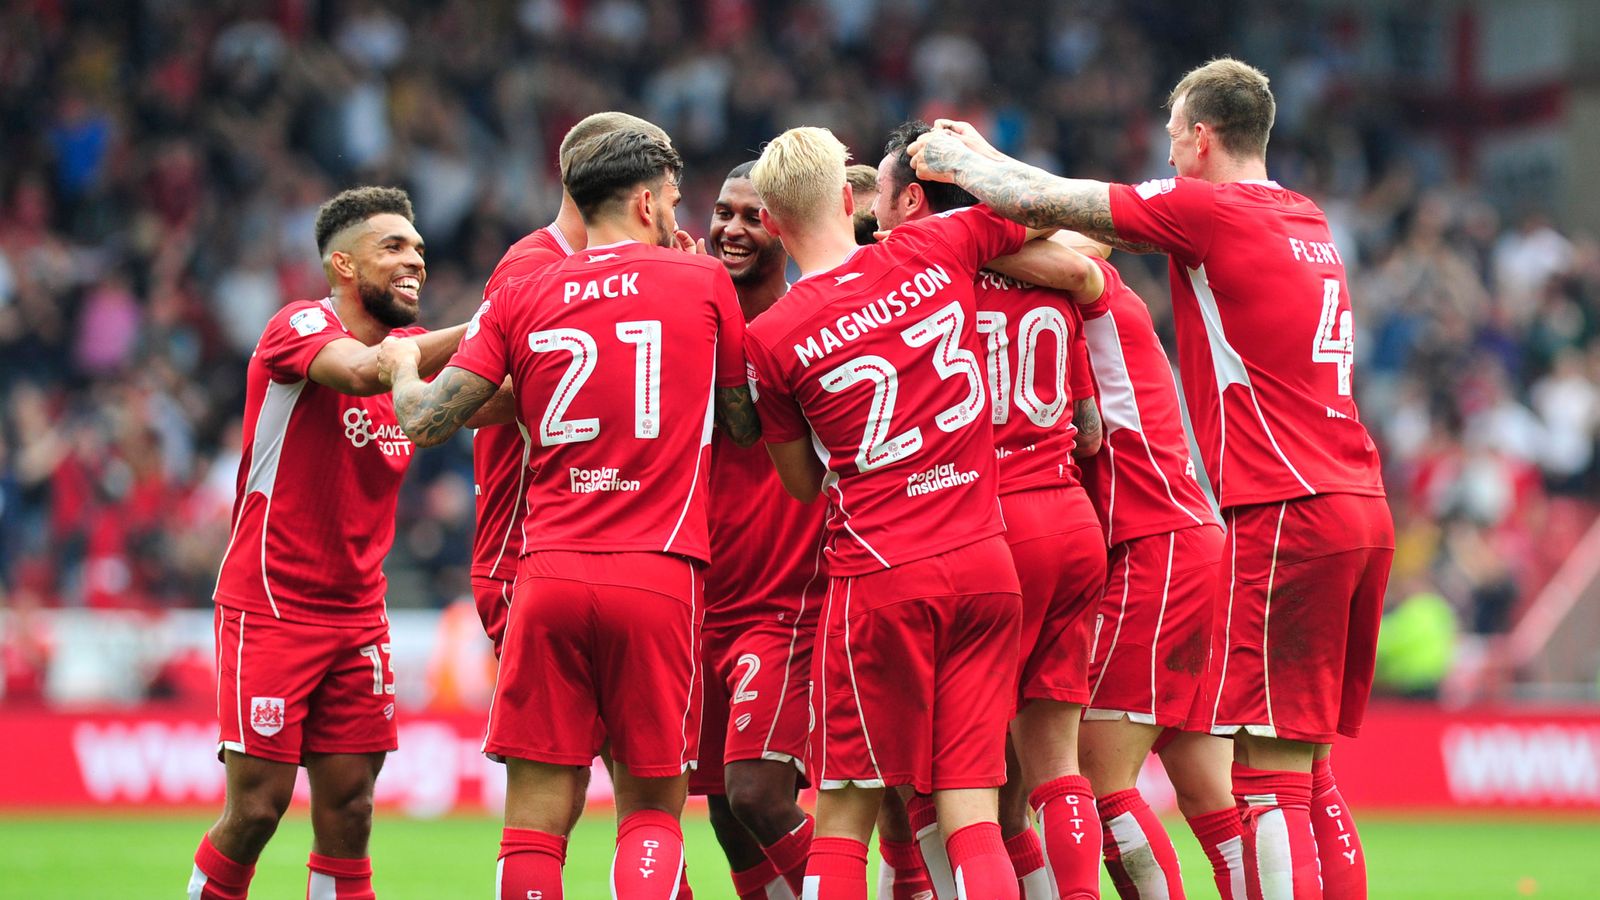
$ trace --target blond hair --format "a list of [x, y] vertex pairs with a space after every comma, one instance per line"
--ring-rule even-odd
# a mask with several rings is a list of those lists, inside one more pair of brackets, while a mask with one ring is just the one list
[[768, 143], [750, 173], [752, 183], [770, 213], [781, 221], [802, 221], [832, 211], [835, 204], [842, 212], [842, 197], [849, 151], [827, 128], [807, 126], [789, 129]]
[[862, 192], [876, 193], [877, 189], [877, 168], [864, 164], [856, 164], [846, 167], [846, 173], [847, 181], [858, 198]]
[[566, 179], [573, 149], [585, 141], [618, 131], [631, 130], [646, 133], [663, 144], [670, 146], [672, 141], [665, 131], [653, 123], [633, 115], [617, 111], [606, 111], [589, 115], [571, 127], [562, 140], [558, 152], [558, 167], [562, 180]]
[[1188, 126], [1204, 122], [1215, 132], [1224, 149], [1234, 155], [1264, 157], [1270, 132], [1275, 119], [1275, 101], [1270, 89], [1268, 77], [1261, 70], [1235, 59], [1222, 56], [1188, 72], [1171, 91], [1167, 105], [1172, 108], [1181, 99], [1185, 100], [1184, 114]]

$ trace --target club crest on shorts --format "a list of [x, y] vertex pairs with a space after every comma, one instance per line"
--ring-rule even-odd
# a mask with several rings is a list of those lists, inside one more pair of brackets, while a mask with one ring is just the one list
[[383, 709], [382, 713], [386, 720], [393, 720], [395, 712], [395, 703], [388, 703]]
[[261, 735], [269, 737], [278, 733], [283, 728], [285, 707], [283, 698], [267, 697], [252, 697], [250, 711], [250, 723], [252, 730]]
[[736, 722], [736, 730], [742, 733], [749, 725], [752, 720], [752, 714], [746, 713], [737, 717]]

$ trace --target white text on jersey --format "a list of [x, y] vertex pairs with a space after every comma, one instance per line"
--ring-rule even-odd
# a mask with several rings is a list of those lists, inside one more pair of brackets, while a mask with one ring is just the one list
[[581, 282], [570, 281], [563, 284], [563, 303], [570, 303], [575, 299], [584, 300], [621, 297], [640, 293], [637, 286], [638, 272], [612, 274], [606, 278]]
[[793, 348], [802, 367], [808, 367], [824, 356], [880, 326], [886, 325], [920, 305], [922, 300], [934, 297], [945, 287], [953, 282], [942, 266], [934, 265], [925, 268], [899, 285], [898, 289], [848, 315], [841, 315], [831, 327], [823, 326], [816, 335], [808, 337], [804, 344], [794, 344]]
[[1299, 261], [1343, 266], [1343, 261], [1334, 244], [1330, 242], [1308, 241], [1290, 237], [1288, 240], [1295, 259]]
[[580, 494], [606, 491], [625, 492], [638, 492], [642, 484], [637, 480], [628, 480], [619, 477], [619, 469], [613, 467], [585, 468], [569, 467], [570, 492]]
[[975, 470], [957, 471], [954, 464], [945, 463], [907, 477], [907, 496], [913, 497], [934, 492], [950, 487], [968, 484], [977, 479], [980, 474]]

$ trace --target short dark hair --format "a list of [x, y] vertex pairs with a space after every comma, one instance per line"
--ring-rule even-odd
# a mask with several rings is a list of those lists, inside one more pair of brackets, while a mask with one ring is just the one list
[[589, 115], [571, 127], [563, 138], [558, 150], [558, 171], [564, 177], [573, 149], [583, 142], [613, 131], [634, 129], [651, 133], [664, 143], [670, 144], [670, 137], [656, 125], [642, 118], [618, 111], [606, 111]]
[[895, 128], [891, 133], [884, 150], [885, 155], [895, 157], [892, 169], [893, 186], [890, 199], [897, 198], [904, 189], [914, 181], [921, 184], [930, 209], [937, 213], [959, 208], [976, 205], [979, 201], [970, 193], [953, 183], [918, 180], [907, 149], [918, 138], [931, 130], [931, 126], [921, 120], [910, 120]]
[[1236, 155], [1264, 157], [1271, 129], [1275, 119], [1275, 100], [1270, 89], [1268, 77], [1258, 69], [1233, 58], [1223, 57], [1211, 61], [1188, 72], [1173, 89], [1166, 104], [1170, 108], [1184, 97], [1186, 126], [1204, 122], [1214, 131], [1225, 150]]
[[743, 179], [747, 180], [751, 178], [751, 172], [756, 163], [756, 160], [750, 160], [734, 167], [726, 176], [724, 181]]
[[624, 199], [636, 186], [660, 182], [670, 175], [675, 181], [682, 173], [683, 161], [677, 151], [654, 135], [637, 128], [610, 132], [584, 141], [571, 148], [563, 178], [565, 187], [586, 221], [590, 221], [610, 204]]
[[394, 214], [402, 216], [409, 222], [414, 222], [414, 214], [409, 195], [403, 189], [377, 186], [363, 186], [342, 191], [320, 207], [315, 222], [315, 234], [319, 255], [326, 255], [329, 243], [333, 237], [345, 229], [380, 214]]

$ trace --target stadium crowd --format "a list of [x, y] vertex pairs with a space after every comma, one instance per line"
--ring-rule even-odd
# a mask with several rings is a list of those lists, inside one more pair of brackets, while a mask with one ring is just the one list
[[[69, 0], [27, 0], [0, 7], [0, 325], [0, 597], [8, 607], [160, 608], [209, 606], [236, 484], [245, 364], [266, 320], [285, 303], [325, 292], [311, 226], [318, 204], [345, 184], [397, 184], [410, 190], [430, 261], [423, 320], [435, 326], [467, 319], [495, 262], [512, 240], [548, 220], [560, 197], [553, 144], [592, 109], [632, 109], [669, 130], [688, 163], [679, 218], [699, 234], [723, 173], [790, 124], [827, 125], [871, 164], [889, 127], [909, 116], [971, 119], [1005, 151], [1052, 171], [1129, 181], [1169, 173], [1159, 100], [1178, 73], [1224, 49], [1250, 58], [1273, 76], [1280, 103], [1271, 156], [1274, 174], [1326, 208], [1360, 303], [1361, 412], [1381, 446], [1399, 543], [1391, 589], [1396, 602], [1437, 596], [1463, 632], [1503, 633], [1519, 603], [1550, 571], [1561, 543], [1534, 536], [1575, 533], [1589, 519], [1600, 472], [1600, 242], [1564, 232], [1541, 210], [1498, 208], [1454, 171], [1382, 99], [1410, 63], [1396, 34], [1416, 22], [1331, 13], [1267, 14], [1268, 3], [1174, 10], [1163, 4], [1021, 3], [975, 15], [962, 3], [849, 0], [812, 4], [719, 0], [680, 4], [626, 0], [524, 0], [518, 3], [139, 2], [108, 8]], [[401, 498], [400, 527], [389, 566], [392, 606], [440, 606], [464, 593], [473, 514], [470, 444], [460, 437], [447, 452], [421, 453]], [[1160, 259], [1116, 258], [1170, 337]], [[17, 637], [4, 653], [8, 680], [25, 681], [38, 655]]]

